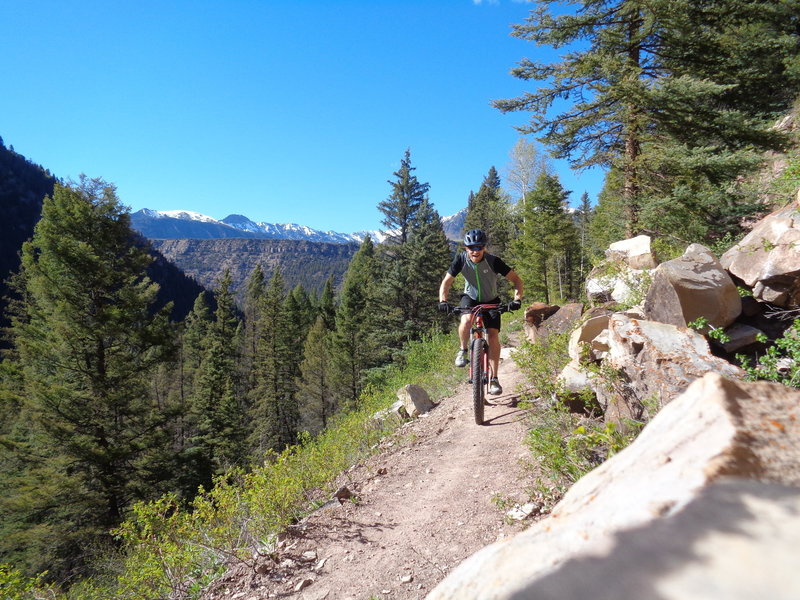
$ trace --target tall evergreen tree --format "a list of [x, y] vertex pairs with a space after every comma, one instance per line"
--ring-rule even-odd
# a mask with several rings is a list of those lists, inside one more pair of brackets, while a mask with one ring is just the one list
[[[642, 230], [642, 210], [658, 199], [663, 207], [712, 221], [725, 211], [720, 195], [711, 193], [712, 188], [756, 162], [750, 148], [764, 149], [780, 147], [781, 139], [768, 126], [779, 111], [786, 110], [800, 89], [798, 1], [776, 3], [732, 0], [721, 2], [614, 0], [580, 0], [568, 3], [576, 9], [557, 16], [550, 9], [555, 0], [542, 0], [525, 24], [514, 26], [514, 36], [556, 48], [579, 44], [581, 49], [566, 54], [560, 62], [542, 63], [525, 60], [512, 73], [523, 79], [549, 82], [533, 93], [494, 103], [500, 110], [531, 110], [533, 119], [525, 131], [543, 134], [541, 139], [552, 147], [556, 156], [569, 158], [578, 166], [601, 165], [617, 170], [621, 178], [620, 195], [626, 219], [626, 232], [629, 236]], [[549, 113], [557, 98], [575, 102], [556, 115]]]
[[226, 270], [215, 294], [217, 305], [213, 322], [209, 324], [204, 343], [204, 355], [198, 370], [193, 397], [193, 411], [195, 415], [197, 431], [193, 444], [205, 458], [209, 471], [206, 475], [206, 485], [210, 484], [212, 476], [223, 472], [233, 466], [243, 464], [247, 453], [244, 441], [244, 408], [240, 402], [238, 394], [241, 326], [236, 310], [234, 298], [230, 289], [231, 283], [230, 271]]
[[392, 193], [387, 199], [379, 203], [378, 208], [384, 215], [383, 223], [387, 228], [397, 232], [392, 237], [401, 244], [406, 242], [415, 216], [427, 194], [430, 186], [426, 183], [420, 183], [413, 173], [416, 168], [411, 166], [411, 160], [410, 149], [407, 149], [401, 163], [400, 169], [394, 173], [396, 180], [387, 182], [392, 186]]
[[511, 256], [517, 272], [526, 283], [526, 293], [534, 298], [548, 303], [563, 301], [575, 293], [576, 284], [573, 279], [572, 264], [576, 242], [575, 227], [565, 208], [568, 192], [564, 190], [556, 176], [543, 173], [537, 178], [535, 186], [526, 199], [524, 209], [526, 217], [519, 237], [512, 243]]
[[259, 264], [255, 266], [248, 279], [244, 298], [243, 317], [243, 336], [241, 354], [241, 364], [242, 378], [244, 385], [244, 392], [247, 393], [254, 385], [254, 363], [256, 355], [259, 335], [257, 327], [260, 321], [260, 314], [259, 310], [266, 287], [264, 272]]
[[379, 347], [376, 338], [376, 332], [382, 325], [383, 304], [380, 303], [376, 285], [379, 280], [379, 270], [375, 247], [370, 236], [366, 236], [359, 249], [353, 257], [344, 278], [336, 315], [336, 329], [332, 345], [332, 356], [337, 399], [341, 406], [355, 405], [363, 387], [365, 371], [378, 364]]
[[326, 428], [330, 419], [336, 413], [337, 405], [333, 387], [331, 357], [331, 343], [332, 331], [327, 327], [324, 317], [320, 315], [308, 333], [303, 350], [297, 396], [300, 415], [300, 428], [313, 434], [318, 433]]
[[[36, 455], [42, 460], [63, 469], [58, 478], [59, 489], [43, 488], [42, 493], [68, 493], [44, 511], [60, 511], [63, 521], [57, 525], [40, 513], [29, 522], [45, 526], [50, 540], [46, 556], [60, 556], [66, 569], [77, 569], [83, 553], [119, 521], [132, 502], [163, 491], [152, 469], [152, 457], [162, 456], [167, 443], [165, 413], [158, 410], [149, 394], [148, 381], [158, 364], [172, 357], [174, 350], [173, 332], [168, 321], [169, 307], [155, 314], [150, 313], [158, 288], [144, 275], [151, 258], [134, 240], [127, 210], [120, 204], [114, 187], [99, 179], [82, 178], [78, 184], [56, 185], [52, 198], [46, 198], [33, 238], [23, 246], [21, 271], [16, 285], [22, 300], [12, 316], [12, 335], [18, 361], [24, 408], [37, 439]], [[54, 562], [53, 577], [69, 576]]]
[[256, 385], [250, 393], [251, 419], [253, 426], [250, 442], [257, 456], [269, 451], [279, 451], [296, 442], [299, 417], [294, 391], [295, 383], [293, 376], [297, 354], [292, 351], [293, 344], [290, 321], [285, 306], [286, 299], [285, 282], [280, 268], [276, 268], [268, 284], [261, 309], [261, 322], [258, 328], [260, 334], [255, 368]]
[[464, 230], [481, 229], [485, 231], [489, 241], [488, 248], [493, 254], [503, 255], [511, 236], [511, 220], [508, 199], [502, 192], [500, 178], [494, 166], [492, 166], [483, 181], [478, 191], [468, 204], [468, 209]]
[[336, 302], [334, 290], [333, 279], [331, 275], [326, 282], [319, 300], [319, 311], [325, 322], [326, 328], [330, 331], [335, 330], [335, 324]]

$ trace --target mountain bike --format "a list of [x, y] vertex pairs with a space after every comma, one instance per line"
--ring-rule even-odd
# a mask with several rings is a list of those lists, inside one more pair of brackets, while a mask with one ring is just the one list
[[469, 349], [469, 381], [472, 385], [472, 394], [474, 415], [476, 424], [484, 425], [484, 404], [492, 376], [496, 377], [497, 373], [491, 373], [488, 352], [488, 336], [484, 322], [485, 316], [507, 312], [510, 308], [505, 304], [480, 304], [470, 308], [453, 307], [452, 314], [471, 314], [471, 343]]

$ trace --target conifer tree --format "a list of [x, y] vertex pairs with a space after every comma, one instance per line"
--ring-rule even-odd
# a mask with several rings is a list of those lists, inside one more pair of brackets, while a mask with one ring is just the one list
[[336, 304], [333, 281], [333, 277], [331, 275], [326, 282], [319, 300], [319, 311], [325, 322], [326, 328], [330, 331], [335, 330], [335, 322]]
[[326, 428], [330, 419], [338, 409], [333, 387], [331, 357], [331, 343], [332, 331], [327, 328], [324, 317], [320, 315], [309, 331], [303, 347], [303, 360], [300, 366], [300, 376], [298, 382], [298, 403], [300, 415], [300, 428], [313, 434], [318, 433]]
[[258, 328], [260, 334], [255, 366], [256, 384], [250, 393], [251, 419], [253, 427], [249, 443], [258, 457], [269, 451], [279, 451], [296, 442], [299, 418], [294, 390], [295, 382], [292, 378], [297, 355], [292, 352], [291, 326], [285, 306], [286, 297], [285, 282], [280, 268], [276, 268], [267, 286], [261, 310], [261, 321]]
[[391, 238], [402, 244], [406, 242], [415, 216], [427, 194], [430, 186], [426, 183], [420, 183], [413, 173], [416, 168], [411, 166], [411, 160], [410, 149], [407, 149], [401, 163], [400, 169], [394, 173], [395, 181], [388, 181], [392, 187], [392, 192], [389, 198], [379, 203], [378, 208], [385, 216], [382, 222], [389, 230], [396, 231]]
[[241, 355], [241, 368], [245, 394], [254, 386], [254, 371], [253, 366], [256, 354], [259, 335], [257, 327], [260, 321], [260, 314], [259, 310], [266, 287], [264, 272], [260, 265], [256, 265], [248, 278], [244, 299], [243, 316], [243, 335]]
[[575, 227], [566, 211], [566, 200], [569, 193], [564, 190], [556, 176], [543, 173], [536, 180], [535, 186], [526, 199], [524, 208], [525, 218], [520, 235], [512, 244], [510, 253], [517, 272], [526, 283], [526, 293], [538, 300], [549, 303], [561, 301], [576, 293], [576, 285], [572, 271], [572, 257], [576, 244]]
[[478, 191], [468, 204], [468, 210], [464, 227], [465, 231], [473, 229], [481, 229], [485, 231], [489, 240], [488, 249], [494, 254], [503, 255], [505, 251], [511, 236], [511, 221], [508, 200], [501, 190], [499, 176], [494, 166], [492, 166], [483, 181]]
[[378, 364], [378, 344], [376, 340], [376, 332], [382, 323], [382, 313], [386, 303], [380, 303], [377, 291], [377, 283], [379, 279], [379, 269], [374, 245], [370, 236], [366, 236], [359, 249], [353, 257], [344, 278], [336, 314], [336, 331], [333, 337], [332, 354], [336, 392], [340, 406], [355, 405], [363, 387], [365, 371]]
[[[521, 79], [547, 82], [535, 91], [510, 100], [497, 100], [494, 105], [504, 111], [525, 110], [533, 114], [526, 132], [542, 134], [541, 140], [551, 146], [557, 158], [568, 158], [578, 167], [602, 165], [618, 172], [620, 179], [619, 196], [625, 216], [626, 235], [631, 236], [645, 228], [665, 225], [675, 230], [688, 218], [703, 221], [706, 230], [715, 228], [722, 217], [735, 216], [748, 208], [726, 199], [719, 188], [758, 163], [759, 151], [778, 148], [784, 143], [770, 125], [780, 111], [787, 110], [800, 90], [798, 9], [796, 1], [772, 3], [729, 0], [722, 2], [611, 0], [599, 2], [582, 0], [567, 3], [574, 8], [557, 16], [550, 8], [555, 0], [542, 0], [524, 25], [514, 25], [514, 36], [557, 49], [571, 45], [581, 49], [564, 54], [562, 60], [547, 64], [524, 59], [512, 73]], [[560, 113], [551, 114], [556, 99], [567, 101]], [[670, 221], [657, 218], [666, 211], [667, 215], [680, 210], [681, 214]]]
[[197, 431], [193, 444], [204, 457], [210, 471], [205, 476], [205, 483], [209, 484], [213, 475], [219, 474], [233, 466], [243, 464], [246, 456], [243, 407], [240, 403], [238, 394], [239, 376], [238, 366], [240, 358], [239, 350], [241, 327], [237, 314], [233, 295], [230, 289], [231, 283], [230, 271], [226, 270], [215, 294], [217, 304], [213, 322], [209, 324], [204, 343], [204, 354], [198, 371], [193, 398], [193, 412], [195, 416]]
[[[52, 197], [46, 198], [33, 238], [24, 244], [17, 289], [22, 299], [12, 316], [12, 336], [18, 363], [24, 409], [33, 434], [37, 437], [36, 456], [62, 472], [40, 491], [51, 495], [29, 523], [43, 527], [49, 546], [45, 554], [53, 558], [52, 577], [66, 576], [80, 567], [84, 548], [95, 545], [118, 522], [132, 502], [162, 492], [152, 459], [158, 456], [159, 467], [168, 441], [165, 422], [169, 411], [159, 410], [150, 396], [148, 382], [158, 365], [174, 355], [174, 334], [168, 320], [170, 306], [154, 314], [150, 312], [158, 289], [144, 274], [151, 259], [145, 249], [135, 243], [127, 210], [120, 204], [114, 187], [101, 180], [82, 177], [78, 184], [56, 185]], [[59, 523], [48, 517], [49, 510], [59, 513]]]

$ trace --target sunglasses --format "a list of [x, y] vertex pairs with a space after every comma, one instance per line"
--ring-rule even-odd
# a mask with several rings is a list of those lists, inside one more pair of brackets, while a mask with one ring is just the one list
[[466, 248], [471, 251], [479, 251], [484, 249], [484, 246], [476, 245], [472, 245], [474, 246], [467, 246]]

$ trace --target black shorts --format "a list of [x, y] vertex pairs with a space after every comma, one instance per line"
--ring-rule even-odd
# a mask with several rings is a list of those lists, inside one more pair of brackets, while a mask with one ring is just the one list
[[[496, 298], [488, 302], [479, 302], [464, 294], [461, 298], [459, 306], [462, 308], [470, 308], [480, 304], [498, 304], [500, 300]], [[499, 314], [495, 317], [490, 316], [487, 311], [483, 316], [484, 325], [488, 328], [500, 330], [501, 328], [501, 319]]]

